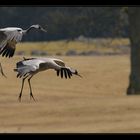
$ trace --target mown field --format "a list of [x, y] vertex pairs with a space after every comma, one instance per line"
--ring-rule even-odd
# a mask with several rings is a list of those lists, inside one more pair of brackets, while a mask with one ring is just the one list
[[17, 54], [22, 53], [25, 55], [30, 55], [34, 49], [34, 51], [40, 51], [45, 53], [45, 52], [49, 55], [64, 55], [69, 51], [73, 50], [77, 52], [78, 53], [93, 51], [95, 51], [102, 54], [103, 53], [127, 53], [129, 52], [129, 48], [124, 46], [129, 46], [130, 42], [129, 43], [129, 39], [125, 38], [121, 39], [120, 38], [110, 39], [111, 38], [106, 39], [102, 38], [101, 39], [96, 38], [98, 39], [83, 40], [85, 39], [81, 40], [69, 41], [69, 42], [66, 40], [55, 41], [37, 42], [36, 43], [32, 42], [26, 42], [18, 44], [16, 45], [18, 46], [16, 52]]
[[[32, 79], [32, 84], [33, 92], [36, 102], [30, 100], [29, 91], [29, 87], [26, 80], [21, 103], [18, 101], [18, 97], [21, 86], [21, 79], [16, 79], [16, 73], [12, 70], [15, 68], [16, 62], [21, 60], [24, 55], [22, 56], [15, 55], [12, 59], [6, 59], [1, 57], [1, 61], [4, 71], [8, 78], [0, 77], [0, 133], [76, 133], [107, 133], [140, 132], [140, 96], [127, 96], [126, 91], [128, 84], [130, 69], [130, 59], [128, 54], [126, 55], [86, 56], [54, 56], [57, 52], [65, 53], [68, 49], [74, 49], [77, 51], [95, 50], [100, 49], [98, 40], [97, 42], [92, 44], [94, 46], [83, 46], [86, 44], [78, 44], [81, 42], [69, 42], [67, 47], [63, 48], [62, 44], [65, 42], [49, 42], [46, 47], [45, 43], [22, 43], [18, 44], [17, 52], [23, 50], [27, 53], [25, 57], [29, 57], [30, 51], [34, 49], [43, 50], [43, 49], [49, 51], [51, 55], [65, 61], [67, 65], [77, 69], [84, 78], [80, 78], [76, 76], [68, 80], [57, 77], [55, 71], [48, 70], [38, 74]], [[128, 40], [122, 40], [121, 42], [117, 41], [110, 42], [115, 46], [123, 42], [123, 46], [128, 44]], [[117, 50], [110, 46], [104, 48], [99, 51], [109, 51], [107, 50], [115, 51]]]
[[16, 62], [22, 59], [21, 56], [16, 56], [12, 59], [7, 59], [1, 58], [4, 70], [8, 78], [7, 79], [1, 76], [0, 81], [0, 132], [3, 133], [13, 132], [20, 133], [57, 133], [77, 133], [75, 132], [84, 133], [91, 133], [110, 132], [108, 133], [117, 132], [140, 132], [140, 96], [126, 96], [126, 89], [128, 85], [129, 68], [130, 66], [129, 57], [127, 54], [122, 56], [104, 56], [84, 57], [80, 56], [76, 57], [72, 57], [60, 56], [59, 58], [67, 62], [66, 64], [75, 68], [76, 68], [83, 77], [82, 79], [76, 76], [71, 79], [67, 80], [57, 77], [55, 72], [50, 70], [37, 74], [32, 80], [33, 93], [36, 101], [30, 100], [28, 84], [26, 82], [22, 98], [22, 102], [18, 102], [18, 96], [21, 85], [21, 80], [16, 78], [16, 74], [13, 70]]

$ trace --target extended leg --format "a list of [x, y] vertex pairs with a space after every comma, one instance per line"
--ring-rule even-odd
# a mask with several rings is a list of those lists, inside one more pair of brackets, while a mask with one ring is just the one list
[[33, 97], [31, 85], [30, 81], [33, 76], [33, 74], [28, 80], [30, 91], [30, 100], [32, 97], [34, 101], [35, 101], [34, 97]]
[[22, 79], [22, 83], [21, 90], [19, 96], [18, 100], [19, 98], [19, 101], [21, 101], [22, 91], [23, 91], [24, 83], [25, 79], [29, 76], [26, 76], [26, 77]]
[[0, 69], [2, 76], [5, 76], [3, 77], [7, 78], [3, 71], [1, 63], [0, 64]]

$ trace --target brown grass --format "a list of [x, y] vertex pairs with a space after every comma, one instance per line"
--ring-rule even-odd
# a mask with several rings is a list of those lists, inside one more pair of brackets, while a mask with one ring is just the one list
[[97, 51], [102, 53], [109, 52], [119, 52], [121, 51], [120, 48], [116, 48], [116, 46], [122, 46], [129, 45], [130, 42], [129, 41], [127, 38], [122, 39], [118, 38], [114, 39], [102, 39], [98, 38], [100, 39], [95, 39], [90, 42], [90, 43], [78, 41], [71, 41], [67, 43], [67, 42], [62, 40], [58, 41], [39, 42], [26, 42], [17, 44], [17, 48], [16, 52], [23, 51], [24, 51], [26, 55], [29, 55], [33, 50], [44, 51], [48, 52], [48, 54], [53, 55], [57, 53], [64, 55], [67, 51], [72, 50], [74, 50], [79, 53], [85, 51], [83, 52], [93, 51]]
[[69, 80], [62, 79], [56, 76], [55, 72], [50, 70], [37, 74], [32, 80], [33, 94], [37, 101], [30, 100], [28, 84], [26, 82], [24, 90], [21, 103], [17, 101], [21, 83], [21, 79], [16, 79], [16, 73], [13, 72], [13, 68], [15, 67], [15, 63], [22, 59], [16, 56], [12, 59], [7, 59], [1, 58], [2, 63], [5, 71], [8, 77], [7, 79], [1, 76], [0, 81], [0, 133], [17, 132], [26, 133], [30, 132], [34, 133], [36, 132], [40, 133], [42, 132], [46, 133], [61, 132], [75, 133], [78, 132], [82, 133], [115, 132], [140, 132], [140, 96], [126, 96], [126, 89], [128, 85], [129, 68], [130, 66], [129, 60], [129, 56], [113, 56], [91, 57], [58, 57], [66, 61], [67, 66], [68, 65], [78, 69], [80, 73], [83, 77], [83, 79], [76, 76]]

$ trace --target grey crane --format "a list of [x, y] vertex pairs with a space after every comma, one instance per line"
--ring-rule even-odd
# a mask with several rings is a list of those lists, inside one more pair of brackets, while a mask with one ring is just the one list
[[[22, 40], [23, 35], [27, 34], [31, 29], [36, 29], [40, 30], [44, 32], [47, 32], [47, 30], [46, 30], [41, 26], [38, 24], [34, 25], [32, 25], [28, 28], [25, 30], [24, 30], [21, 28], [13, 27], [1, 28], [0, 31], [0, 55], [2, 55], [2, 57], [13, 57], [14, 53], [15, 53], [16, 45], [16, 44]], [[1, 70], [1, 72], [3, 76], [5, 76], [2, 69], [2, 67], [0, 64]]]
[[13, 70], [19, 73], [17, 73], [17, 78], [22, 78], [22, 84], [18, 100], [21, 101], [22, 91], [23, 91], [24, 83], [25, 79], [28, 78], [28, 82], [30, 90], [30, 98], [33, 98], [34, 102], [35, 100], [33, 96], [31, 85], [30, 81], [33, 76], [39, 72], [44, 71], [50, 69], [54, 69], [56, 71], [57, 75], [57, 76], [61, 76], [61, 78], [65, 77], [67, 80], [67, 78], [71, 78], [71, 77], [73, 74], [78, 76], [82, 77], [78, 72], [78, 71], [69, 67], [65, 66], [65, 64], [62, 60], [55, 58], [28, 58], [28, 59], [24, 57], [24, 59], [23, 60], [16, 63], [16, 68]]

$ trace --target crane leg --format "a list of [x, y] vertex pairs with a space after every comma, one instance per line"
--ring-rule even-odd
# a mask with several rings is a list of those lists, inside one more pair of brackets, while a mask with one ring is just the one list
[[25, 79], [29, 76], [26, 76], [26, 77], [22, 79], [22, 84], [21, 89], [18, 100], [21, 102], [21, 98], [24, 85], [24, 83]]
[[30, 81], [33, 76], [33, 74], [28, 80], [30, 91], [30, 100], [32, 98], [35, 102], [35, 99], [32, 92], [32, 89]]
[[0, 69], [2, 76], [5, 76], [3, 77], [7, 78], [3, 71], [3, 69], [1, 63], [0, 64]]

